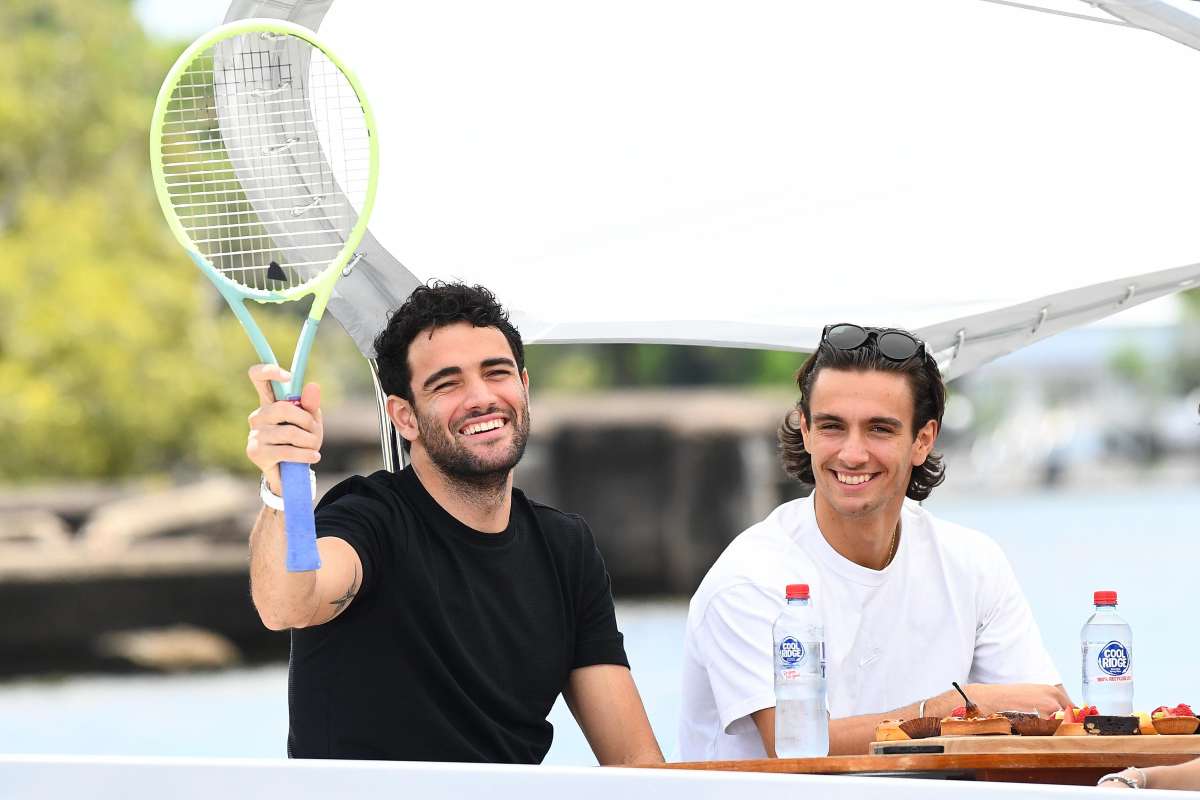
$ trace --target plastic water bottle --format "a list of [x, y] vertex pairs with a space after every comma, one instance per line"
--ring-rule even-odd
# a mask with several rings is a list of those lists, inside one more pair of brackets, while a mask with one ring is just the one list
[[1101, 715], [1128, 715], [1133, 713], [1132, 635], [1130, 626], [1116, 613], [1117, 595], [1116, 591], [1095, 591], [1094, 596], [1095, 612], [1090, 616], [1081, 631], [1082, 671], [1083, 681], [1082, 692], [1084, 705], [1095, 705]]
[[775, 673], [775, 748], [779, 758], [826, 756], [829, 750], [823, 626], [820, 616], [811, 604], [808, 584], [789, 584], [786, 588], [787, 604], [774, 623], [773, 630]]

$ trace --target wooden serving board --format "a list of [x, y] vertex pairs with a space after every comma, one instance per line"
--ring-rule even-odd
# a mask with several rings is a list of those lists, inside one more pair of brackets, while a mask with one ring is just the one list
[[870, 745], [870, 755], [889, 755], [923, 753], [966, 754], [997, 754], [1092, 753], [1155, 754], [1200, 753], [1200, 734], [1196, 735], [1066, 736], [1041, 736], [991, 735], [936, 737], [913, 740], [874, 742]]

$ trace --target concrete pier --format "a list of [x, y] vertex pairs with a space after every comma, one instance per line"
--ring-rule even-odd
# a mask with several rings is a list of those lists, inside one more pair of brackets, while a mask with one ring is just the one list
[[[287, 657], [287, 635], [264, 629], [249, 599], [246, 539], [259, 505], [254, 477], [209, 476], [181, 485], [127, 484], [116, 486], [13, 487], [0, 492], [0, 604], [9, 611], [0, 617], [0, 675], [75, 669], [188, 669]], [[690, 593], [729, 539], [804, 488], [784, 476], [775, 453], [775, 431], [792, 399], [785, 393], [759, 394], [743, 391], [658, 391], [534, 397], [530, 444], [516, 481], [533, 498], [585, 516], [605, 557], [617, 596]], [[318, 492], [349, 474], [380, 468], [375, 407], [364, 402], [328, 410]]]

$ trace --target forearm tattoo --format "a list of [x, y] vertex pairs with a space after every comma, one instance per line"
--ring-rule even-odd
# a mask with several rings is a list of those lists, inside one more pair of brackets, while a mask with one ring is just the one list
[[356, 595], [359, 585], [359, 578], [357, 565], [354, 566], [354, 576], [351, 583], [344, 594], [330, 602], [334, 607], [334, 615], [340, 614], [343, 609], [351, 602]]

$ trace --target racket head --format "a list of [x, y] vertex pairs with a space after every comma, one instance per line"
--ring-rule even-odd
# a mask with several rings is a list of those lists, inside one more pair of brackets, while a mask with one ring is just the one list
[[373, 112], [356, 77], [309, 29], [270, 18], [229, 23], [206, 33], [186, 49], [169, 72], [158, 95], [151, 126], [150, 157], [158, 199], [174, 235], [222, 291], [261, 302], [282, 302], [317, 295], [310, 316], [319, 317], [338, 277], [364, 235], [375, 198], [378, 174], [378, 143]]

